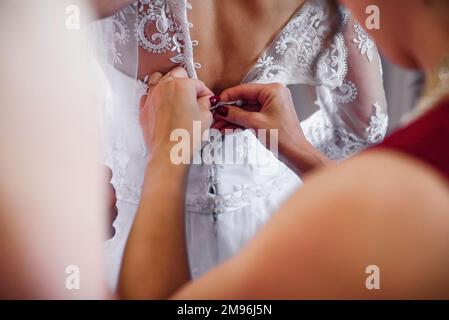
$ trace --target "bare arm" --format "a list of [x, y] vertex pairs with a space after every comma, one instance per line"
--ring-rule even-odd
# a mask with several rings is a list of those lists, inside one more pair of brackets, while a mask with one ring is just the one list
[[[309, 179], [303, 188], [286, 203], [267, 226], [246, 248], [239, 256], [220, 266], [199, 280], [188, 285], [173, 297], [177, 299], [275, 299], [328, 298], [332, 299], [359, 298], [439, 298], [448, 296], [447, 269], [449, 265], [446, 249], [449, 242], [449, 196], [449, 191], [446, 185], [428, 168], [391, 153], [367, 155], [353, 160], [337, 169], [324, 170]], [[368, 275], [364, 272], [370, 264], [380, 267], [381, 290], [368, 290], [365, 285]], [[363, 177], [363, 187], [356, 181], [357, 177]]]
[[[96, 115], [95, 83], [88, 64], [89, 56], [82, 33], [69, 31], [60, 23], [61, 13], [71, 1], [44, 1], [36, 6], [30, 6], [27, 1], [10, 1], [1, 3], [0, 18], [0, 36], [11, 44], [0, 51], [0, 148], [2, 155], [0, 162], [0, 272], [0, 298], [19, 299], [103, 299], [108, 297], [104, 276], [104, 264], [102, 258], [102, 241], [105, 235], [104, 192], [101, 180], [98, 126]], [[22, 87], [25, 76], [29, 84], [25, 93]], [[23, 42], [14, 39], [27, 37], [33, 34], [29, 41]], [[89, 13], [89, 8], [82, 7], [83, 12]], [[52, 73], [57, 70], [65, 70], [61, 73]], [[78, 277], [80, 286], [77, 291]], [[32, 20], [34, 24], [25, 23]]]
[[179, 166], [169, 163], [169, 150], [153, 157], [149, 162], [145, 180], [145, 186], [142, 193], [142, 199], [129, 237], [120, 278], [120, 292], [124, 298], [131, 299], [136, 298], [163, 299], [168, 297], [180, 287], [191, 279], [190, 277], [185, 239], [184, 214], [184, 207], [188, 167], [183, 165]]
[[[176, 130], [184, 129], [189, 135], [189, 139], [182, 141], [189, 144], [183, 146], [192, 153], [186, 158], [191, 159], [192, 154], [201, 146], [190, 140], [193, 135], [193, 122], [201, 123], [203, 129], [209, 128], [212, 120], [209, 98], [213, 93], [199, 81], [184, 79], [174, 79], [174, 77], [187, 78], [186, 70], [177, 67], [166, 78], [162, 79], [156, 87], [152, 87], [141, 111], [141, 123], [146, 143], [151, 155], [147, 168], [141, 200], [125, 251], [120, 278], [119, 290], [122, 297], [128, 299], [160, 299], [167, 298], [189, 281], [190, 277], [185, 241], [184, 208], [187, 180], [189, 166], [185, 164], [174, 164], [171, 159], [172, 146], [180, 144], [170, 141], [171, 134]], [[150, 77], [149, 84], [157, 83], [162, 75], [156, 74]]]

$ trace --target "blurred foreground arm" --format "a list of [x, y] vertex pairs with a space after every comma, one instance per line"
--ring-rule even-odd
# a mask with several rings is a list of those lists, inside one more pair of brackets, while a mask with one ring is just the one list
[[9, 45], [0, 51], [0, 147], [2, 154], [0, 162], [0, 257], [0, 298], [21, 299], [103, 299], [108, 297], [105, 283], [102, 242], [106, 234], [105, 206], [101, 200], [105, 198], [102, 182], [96, 116], [96, 102], [88, 66], [89, 57], [81, 32], [69, 32], [61, 21], [61, 13], [71, 1], [41, 0], [36, 7], [24, 0], [2, 2], [0, 13], [0, 35]]

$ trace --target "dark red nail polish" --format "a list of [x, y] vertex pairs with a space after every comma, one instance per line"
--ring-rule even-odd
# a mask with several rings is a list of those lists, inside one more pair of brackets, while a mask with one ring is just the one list
[[221, 100], [219, 96], [212, 96], [211, 98], [210, 96], [210, 101], [211, 107], [213, 107], [217, 105]]
[[217, 114], [223, 117], [227, 117], [229, 113], [229, 108], [227, 107], [221, 106], [223, 107], [219, 107], [216, 112], [217, 112]]

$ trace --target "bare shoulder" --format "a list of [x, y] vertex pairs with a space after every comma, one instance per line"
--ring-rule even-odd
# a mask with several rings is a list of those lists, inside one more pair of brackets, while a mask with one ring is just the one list
[[[304, 185], [284, 204], [271, 220], [240, 254], [207, 275], [184, 291], [182, 297], [203, 297], [254, 299], [353, 298], [449, 298], [449, 285], [447, 278], [449, 259], [447, 252], [449, 241], [449, 189], [445, 180], [435, 171], [418, 161], [392, 152], [369, 151], [338, 166], [323, 170], [307, 178]], [[377, 270], [380, 277], [379, 289], [368, 290], [367, 285], [369, 278], [366, 271]]]
[[423, 162], [403, 154], [385, 150], [367, 152], [346, 162], [338, 168], [325, 172], [320, 176], [316, 176], [317, 180], [326, 179], [326, 175], [331, 175], [342, 184], [344, 192], [353, 193], [356, 203], [367, 203], [371, 205], [383, 207], [388, 204], [393, 209], [400, 205], [402, 211], [408, 207], [412, 210], [430, 208], [434, 211], [440, 209], [449, 212], [449, 182], [434, 169]]
[[[449, 290], [446, 277], [449, 264], [447, 249], [449, 242], [449, 190], [447, 182], [436, 172], [420, 162], [397, 153], [389, 152], [370, 151], [336, 167], [327, 169], [308, 178], [303, 188], [291, 197], [241, 256], [240, 266], [247, 264], [252, 273], [244, 275], [247, 285], [255, 290], [261, 290], [268, 285], [272, 294], [282, 298], [412, 298], [446, 297]], [[368, 291], [365, 286], [366, 268], [372, 265], [378, 266], [383, 274], [382, 291]], [[267, 279], [262, 283], [256, 280], [261, 278]]]
[[[338, 219], [342, 216], [355, 220], [366, 217], [392, 217], [417, 215], [419, 219], [429, 211], [434, 215], [441, 214], [443, 218], [449, 218], [449, 184], [447, 180], [431, 167], [418, 160], [396, 152], [375, 150], [364, 153], [337, 166], [325, 169], [306, 178], [304, 186], [295, 193], [279, 212], [286, 212], [287, 219], [296, 220], [304, 220], [302, 207], [315, 212], [314, 217], [320, 216], [316, 212], [322, 213], [324, 219]], [[329, 212], [333, 213], [329, 218]]]

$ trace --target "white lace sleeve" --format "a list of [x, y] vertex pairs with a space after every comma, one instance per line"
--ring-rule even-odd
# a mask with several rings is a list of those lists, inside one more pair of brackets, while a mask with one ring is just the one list
[[[342, 160], [370, 145], [378, 143], [383, 139], [387, 131], [388, 119], [385, 94], [383, 86], [381, 61], [375, 44], [361, 27], [359, 23], [352, 18], [348, 12], [342, 11], [343, 18], [339, 31], [332, 40], [328, 48], [319, 58], [317, 68], [317, 81], [319, 85], [316, 88], [318, 111], [306, 120], [301, 123], [307, 139], [318, 149], [334, 160]], [[331, 78], [340, 73], [344, 76], [339, 79]], [[336, 87], [335, 83], [339, 83]]]

